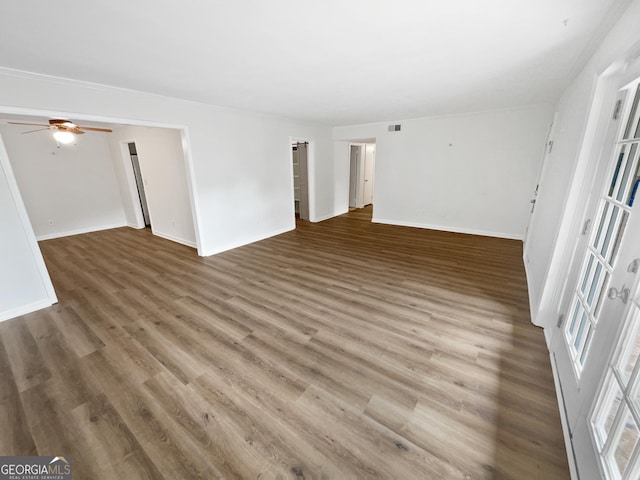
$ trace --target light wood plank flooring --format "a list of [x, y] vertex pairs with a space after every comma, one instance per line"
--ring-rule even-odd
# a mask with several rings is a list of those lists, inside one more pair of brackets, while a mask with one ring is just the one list
[[40, 244], [61, 302], [53, 307], [0, 324], [0, 455], [72, 455], [76, 479], [323, 478], [452, 479], [565, 479], [569, 477], [549, 361], [541, 331], [530, 324], [520, 242], [369, 223], [370, 208], [316, 224], [299, 221], [298, 230], [208, 258], [198, 258], [194, 250], [139, 231], [125, 228], [45, 241]]

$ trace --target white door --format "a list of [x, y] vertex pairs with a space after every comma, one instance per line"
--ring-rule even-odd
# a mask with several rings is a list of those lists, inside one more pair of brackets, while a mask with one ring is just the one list
[[[578, 448], [584, 450], [591, 448], [590, 453], [596, 452], [602, 476], [607, 479], [637, 480], [640, 476], [640, 390], [640, 285], [638, 271], [640, 264], [640, 258], [636, 257], [628, 266], [628, 283], [610, 291], [610, 296], [618, 303], [617, 308], [622, 314], [622, 328], [615, 337], [616, 350], [607, 367], [598, 397], [599, 399], [590, 412], [588, 425], [590, 444]], [[628, 252], [621, 254], [620, 258], [639, 255], [640, 215], [636, 214], [631, 219], [626, 236], [634, 239], [624, 242], [631, 244]]]
[[369, 205], [373, 203], [374, 172], [375, 172], [375, 144], [366, 144], [365, 148], [364, 163], [364, 174], [363, 197], [363, 205]]
[[529, 253], [528, 249], [529, 245], [529, 240], [530, 226], [532, 225], [535, 212], [535, 205], [537, 201], [541, 179], [542, 179], [545, 173], [548, 162], [548, 158], [552, 151], [553, 147], [553, 143], [554, 125], [557, 125], [557, 119], [559, 113], [555, 112], [552, 122], [549, 126], [545, 143], [545, 149], [542, 161], [538, 173], [536, 186], [531, 198], [530, 219], [525, 232], [524, 245], [524, 256], [527, 257]]
[[634, 302], [625, 298], [637, 284], [638, 275], [633, 267], [635, 258], [640, 257], [640, 220], [635, 196], [640, 180], [640, 129], [638, 125], [640, 92], [636, 83], [622, 89], [618, 97], [621, 106], [612, 121], [610, 131], [616, 131], [616, 142], [603, 155], [599, 172], [588, 215], [593, 220], [585, 226], [584, 232], [588, 232], [578, 245], [573, 262], [580, 270], [566, 297], [564, 322], [561, 326], [562, 334], [556, 335], [551, 349], [556, 365], [577, 466], [581, 480], [602, 478], [603, 473], [599, 454], [594, 443], [595, 433], [591, 419], [600, 418], [603, 407], [593, 407], [597, 392], [607, 372], [614, 351], [622, 340], [620, 333], [631, 312]]
[[357, 145], [350, 145], [350, 168], [349, 191], [349, 207], [356, 208], [360, 208], [359, 201], [358, 202], [359, 194], [360, 156], [361, 147]]

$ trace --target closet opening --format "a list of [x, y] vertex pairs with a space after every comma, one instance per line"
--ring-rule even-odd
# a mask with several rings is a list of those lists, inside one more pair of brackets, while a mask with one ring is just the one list
[[293, 142], [292, 147], [293, 177], [294, 199], [294, 208], [296, 221], [301, 220], [309, 221], [309, 202], [308, 169], [308, 142]]

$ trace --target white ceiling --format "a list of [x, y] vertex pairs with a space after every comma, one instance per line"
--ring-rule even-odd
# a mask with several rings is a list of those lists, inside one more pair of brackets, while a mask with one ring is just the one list
[[0, 66], [157, 93], [164, 95], [336, 125], [465, 112], [555, 101], [630, 0], [188, 0], [97, 0], [93, 1], [3, 0], [0, 9]]

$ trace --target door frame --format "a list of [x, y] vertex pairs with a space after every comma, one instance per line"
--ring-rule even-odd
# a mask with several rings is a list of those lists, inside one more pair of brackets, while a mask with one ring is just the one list
[[[359, 185], [358, 181], [359, 175], [359, 170], [360, 166], [357, 158], [352, 159], [352, 152], [354, 148], [357, 148], [355, 144], [349, 144], [349, 179], [348, 183], [349, 187], [349, 196], [348, 205], [349, 209], [352, 208], [359, 208], [358, 204], [359, 192]], [[352, 200], [352, 193], [353, 195], [353, 203]]]
[[309, 137], [304, 137], [290, 136], [288, 144], [289, 172], [290, 184], [291, 200], [290, 204], [293, 227], [295, 229], [296, 222], [295, 215], [295, 194], [294, 183], [293, 160], [293, 151], [292, 146], [296, 143], [307, 143], [307, 185], [309, 216], [309, 221], [314, 223], [324, 220], [324, 218], [317, 218], [316, 213], [315, 197], [316, 193], [315, 184], [315, 142], [313, 138]]
[[[531, 199], [531, 209], [523, 241], [523, 262], [527, 278], [532, 277], [529, 270], [530, 252], [530, 242], [531, 228], [537, 220], [537, 213], [539, 210], [536, 205], [540, 192], [542, 182], [545, 177], [549, 162], [549, 158], [553, 150], [554, 136], [559, 119], [559, 113], [555, 111], [551, 122], [549, 126], [543, 150], [541, 164], [538, 171], [536, 186]], [[535, 320], [539, 305], [532, 303], [534, 299], [539, 300], [537, 293], [534, 289], [532, 282], [527, 282], [529, 298], [529, 306], [532, 323], [536, 324]]]
[[[374, 202], [375, 188], [376, 144], [373, 142], [368, 142], [364, 144], [364, 149], [362, 159], [362, 197], [364, 206], [373, 205]], [[371, 175], [369, 189], [370, 187], [371, 194], [370, 203], [366, 203], [367, 201], [365, 195], [367, 188], [367, 172], [369, 164], [369, 160], [371, 161], [370, 170]], [[368, 150], [369, 146], [373, 148], [370, 159], [368, 156], [369, 154]]]
[[[374, 155], [377, 155], [377, 138], [373, 137], [372, 138], [340, 140], [340, 142], [346, 145], [346, 157], [347, 161], [346, 176], [346, 183], [347, 187], [346, 192], [346, 198], [347, 212], [350, 207], [350, 197], [351, 167], [351, 146], [359, 146], [362, 148], [360, 157], [358, 163], [357, 173], [358, 177], [357, 188], [356, 208], [363, 208], [364, 182], [364, 164], [367, 144], [372, 144], [376, 147], [376, 151]], [[374, 166], [373, 177], [375, 182], [375, 172], [376, 162], [374, 159]], [[375, 192], [374, 190], [373, 196], [375, 196]]]
[[[352, 147], [356, 147], [360, 148], [358, 157], [356, 160], [356, 167], [355, 172], [356, 176], [355, 183], [355, 208], [359, 209], [364, 207], [363, 197], [364, 198], [363, 186], [364, 172], [364, 162], [366, 143], [356, 142], [349, 142], [349, 163], [350, 167], [349, 172], [349, 187], [351, 187], [351, 151]], [[349, 188], [349, 197], [351, 196], [351, 192]]]

